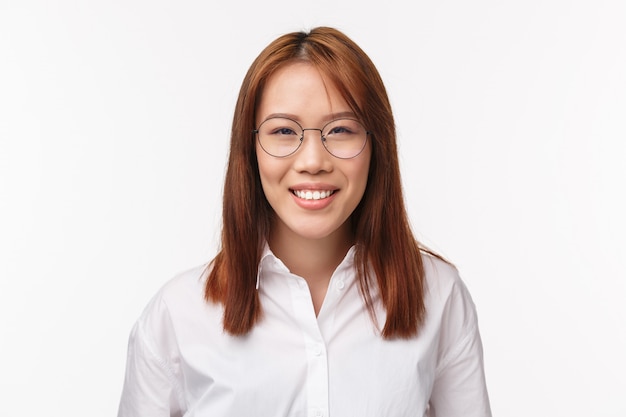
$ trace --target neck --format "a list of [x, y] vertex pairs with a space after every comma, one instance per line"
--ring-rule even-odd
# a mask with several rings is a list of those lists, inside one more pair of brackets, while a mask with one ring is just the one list
[[353, 243], [353, 238], [348, 221], [329, 236], [319, 239], [310, 239], [295, 233], [283, 224], [273, 224], [269, 244], [274, 254], [288, 267], [291, 272], [304, 278], [311, 288], [320, 286], [327, 287], [329, 281], [332, 274], [344, 258]]

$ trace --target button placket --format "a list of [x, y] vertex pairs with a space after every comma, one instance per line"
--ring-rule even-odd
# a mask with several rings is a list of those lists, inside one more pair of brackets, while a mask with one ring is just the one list
[[325, 343], [314, 311], [310, 292], [308, 286], [303, 278], [291, 275], [294, 280], [290, 280], [294, 317], [297, 321], [302, 333], [307, 364], [306, 381], [306, 393], [308, 406], [307, 417], [328, 416], [329, 393], [328, 380], [328, 363]]
[[328, 372], [328, 363], [325, 346], [317, 327], [317, 334], [311, 334], [310, 341], [307, 345], [307, 359], [308, 363], [307, 378], [307, 399], [311, 407], [309, 415], [316, 416], [322, 416], [327, 414], [329, 401]]
[[323, 410], [322, 410], [318, 408], [314, 407], [315, 408], [311, 408], [309, 414], [310, 417], [322, 417], [325, 415]]

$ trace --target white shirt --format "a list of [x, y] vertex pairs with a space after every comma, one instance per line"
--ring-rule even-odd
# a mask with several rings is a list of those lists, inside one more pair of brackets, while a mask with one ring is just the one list
[[[316, 317], [308, 287], [304, 279], [289, 272], [285, 265], [266, 248], [259, 266], [258, 287], [263, 313], [262, 320], [244, 337], [226, 335], [222, 327], [222, 306], [204, 301], [205, 266], [182, 273], [166, 284], [151, 301], [135, 325], [130, 336], [126, 375], [118, 417], [159, 417], [174, 416], [197, 417], [255, 416], [266, 417], [420, 417], [485, 417], [491, 415], [483, 368], [482, 348], [474, 305], [466, 288], [453, 267], [427, 255], [423, 256], [426, 275], [425, 297], [427, 316], [418, 336], [410, 339], [384, 340], [374, 325], [361, 297], [353, 264], [354, 252], [352, 248], [332, 276], [322, 307]], [[378, 296], [373, 294], [379, 323], [384, 325], [385, 313]]]

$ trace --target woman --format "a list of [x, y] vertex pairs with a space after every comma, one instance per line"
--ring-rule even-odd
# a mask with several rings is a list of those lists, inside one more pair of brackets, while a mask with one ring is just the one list
[[483, 366], [482, 351], [474, 305], [454, 267], [419, 246], [411, 232], [403, 202], [393, 117], [383, 82], [368, 56], [352, 41], [336, 29], [320, 27], [308, 32], [286, 34], [270, 44], [255, 60], [244, 79], [236, 107], [224, 190], [222, 248], [210, 264], [185, 272], [168, 283], [149, 304], [131, 333], [126, 379], [118, 416], [373, 416], [490, 416]]

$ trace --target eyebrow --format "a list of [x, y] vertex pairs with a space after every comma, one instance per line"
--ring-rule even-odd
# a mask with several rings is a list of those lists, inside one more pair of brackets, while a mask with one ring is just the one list
[[[357, 119], [356, 115], [350, 111], [344, 111], [346, 112], [332, 113], [324, 118], [326, 122], [338, 119], [344, 118], [348, 118]], [[266, 116], [263, 120], [266, 120], [272, 118], [286, 118], [291, 119], [296, 121], [300, 121], [299, 117], [293, 114], [287, 113], [273, 113]]]

